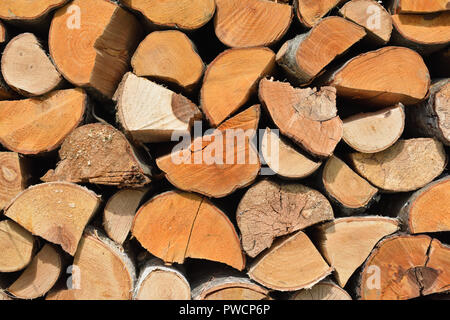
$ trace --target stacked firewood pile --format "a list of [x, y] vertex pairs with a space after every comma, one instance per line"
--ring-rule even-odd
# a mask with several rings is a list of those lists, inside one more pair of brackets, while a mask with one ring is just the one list
[[450, 182], [447, 166], [450, 142], [450, 2], [446, 0], [313, 0], [276, 1], [262, 0], [13, 0], [0, 2], [1, 83], [0, 93], [0, 299], [384, 299], [443, 298], [450, 287]]

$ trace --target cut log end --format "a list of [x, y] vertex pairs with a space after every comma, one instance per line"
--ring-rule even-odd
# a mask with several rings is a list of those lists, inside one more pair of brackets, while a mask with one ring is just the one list
[[5, 215], [18, 223], [33, 234], [41, 237], [53, 243], [58, 244], [69, 254], [74, 255], [85, 227], [96, 211], [100, 203], [99, 197], [91, 191], [83, 187], [71, 183], [61, 182], [54, 182], [35, 185], [30, 187], [18, 195], [13, 201], [5, 210]]
[[144, 41], [140, 44], [131, 61], [134, 73], [139, 76], [154, 78], [169, 82], [179, 86], [188, 92], [195, 88], [202, 77], [205, 66], [202, 60], [196, 51], [195, 46], [183, 32], [175, 31], [163, 31], [153, 32], [146, 37]]
[[62, 84], [63, 79], [44, 50], [36, 37], [30, 33], [23, 33], [10, 40], [3, 52], [1, 63], [1, 68], [4, 79], [8, 85], [19, 93], [26, 96], [37, 96], [42, 95], [54, 90]]
[[280, 184], [267, 180], [263, 180], [250, 188], [246, 193], [240, 202], [236, 213], [238, 225], [242, 235], [242, 242], [243, 248], [249, 256], [254, 257], [270, 246], [275, 238], [292, 233], [323, 221], [332, 220], [334, 217], [332, 207], [326, 198], [317, 191], [299, 184]]
[[277, 3], [261, 0], [249, 0], [245, 1], [237, 0], [217, 0], [217, 13], [215, 17], [215, 32], [220, 41], [226, 45], [232, 47], [244, 47], [271, 46], [282, 38], [287, 31], [291, 23], [293, 14], [291, 6], [287, 4]]
[[5, 1], [0, 4], [0, 18], [5, 20], [22, 21], [37, 21], [42, 18], [46, 15], [52, 10], [63, 5], [69, 1], [67, 0], [41, 0], [37, 3], [33, 3], [33, 5], [30, 5], [30, 2], [26, 0], [17, 0], [13, 1]]
[[317, 24], [330, 10], [339, 4], [343, 0], [317, 0], [313, 1], [309, 0], [294, 0], [294, 4], [296, 9], [296, 13], [297, 17], [302, 24], [306, 27], [310, 28]]
[[87, 94], [81, 89], [72, 89], [55, 91], [43, 97], [37, 98], [32, 98], [24, 100], [0, 101], [0, 142], [9, 149], [18, 153], [35, 155], [49, 152], [57, 148], [62, 144], [64, 139], [78, 126], [83, 122], [87, 108]]
[[26, 185], [29, 179], [29, 173], [26, 166], [23, 158], [19, 154], [11, 152], [0, 152], [0, 210], [7, 206], [12, 199], [18, 194], [26, 188]]
[[406, 13], [423, 14], [437, 12], [448, 11], [450, 6], [448, 0], [396, 0], [392, 2], [392, 9], [393, 13]]
[[0, 272], [13, 272], [21, 270], [27, 266], [31, 261], [33, 257], [34, 239], [32, 235], [18, 224], [13, 221], [8, 220], [0, 221]]
[[224, 213], [216, 207], [205, 198], [194, 194], [173, 191], [157, 195], [139, 209], [134, 220], [132, 231], [133, 236], [151, 253], [167, 263], [183, 263], [186, 258], [206, 259], [223, 263], [241, 271], [245, 266], [245, 260], [240, 246], [239, 239], [234, 227]]
[[319, 90], [309, 88], [301, 89], [293, 88], [290, 84], [266, 79], [262, 79], [259, 85], [259, 98], [270, 114], [274, 122], [283, 134], [290, 138], [301, 147], [315, 156], [323, 157], [327, 157], [331, 155], [342, 136], [342, 122], [337, 115], [335, 89], [328, 87], [323, 87]]
[[351, 296], [343, 289], [334, 283], [330, 281], [325, 280], [315, 285], [310, 289], [304, 289], [294, 293], [290, 299], [293, 300], [352, 300]]

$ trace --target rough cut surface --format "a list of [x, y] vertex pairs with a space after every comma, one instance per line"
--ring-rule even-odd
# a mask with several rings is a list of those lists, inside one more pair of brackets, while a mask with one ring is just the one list
[[243, 197], [239, 204], [236, 215], [238, 225], [242, 235], [242, 243], [244, 251], [251, 257], [255, 257], [261, 252], [272, 245], [273, 240], [277, 237], [289, 234], [323, 221], [334, 219], [333, 211], [329, 202], [322, 194], [317, 191], [300, 184], [281, 184], [268, 180], [263, 180], [250, 188]]
[[427, 138], [416, 138], [418, 139], [400, 140], [391, 147], [381, 152], [373, 154], [354, 153], [350, 155], [350, 159], [356, 171], [374, 185], [384, 190], [394, 192], [404, 192], [417, 190], [430, 182], [442, 173], [446, 164], [446, 155], [442, 144], [438, 140]]
[[289, 83], [274, 81], [267, 79], [260, 80], [259, 91], [259, 99], [268, 111], [273, 120], [283, 134], [290, 138], [296, 143], [307, 151], [316, 156], [327, 157], [332, 154], [336, 146], [342, 137], [342, 122], [337, 114], [336, 103], [336, 93], [334, 89], [330, 87], [323, 87], [319, 90], [310, 88], [300, 89], [292, 87]]
[[338, 300], [352, 300], [351, 296], [343, 289], [334, 283], [327, 280], [325, 280], [315, 285], [310, 289], [304, 289], [299, 291], [295, 293], [291, 296], [291, 300], [333, 300], [331, 301]]
[[133, 148], [122, 133], [110, 125], [99, 123], [95, 123], [82, 126], [73, 131], [65, 140], [59, 151], [60, 160], [55, 170], [50, 170], [40, 179], [45, 182], [58, 181], [66, 181], [78, 183], [89, 183], [122, 186], [129, 186], [140, 187], [150, 182], [150, 169], [139, 160]]
[[18, 271], [26, 267], [30, 262], [33, 257], [34, 239], [32, 235], [18, 224], [10, 220], [4, 220], [0, 222], [0, 272], [13, 272]]
[[14, 197], [26, 188], [29, 178], [29, 174], [24, 161], [23, 157], [16, 153], [12, 152], [0, 152], [0, 210], [4, 208]]

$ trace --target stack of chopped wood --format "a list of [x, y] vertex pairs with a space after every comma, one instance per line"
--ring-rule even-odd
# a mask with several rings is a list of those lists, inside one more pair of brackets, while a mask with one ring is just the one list
[[450, 180], [447, 166], [450, 142], [450, 3], [446, 0], [303, 0], [283, 1], [261, 0], [38, 0], [0, 1], [0, 45], [2, 51], [0, 89], [0, 299], [290, 299], [294, 300], [409, 299], [443, 294], [450, 289]]

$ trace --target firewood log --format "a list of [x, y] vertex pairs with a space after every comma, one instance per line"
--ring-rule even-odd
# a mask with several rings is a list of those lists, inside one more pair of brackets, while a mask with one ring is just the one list
[[269, 298], [268, 295], [269, 291], [265, 288], [258, 285], [246, 277], [241, 275], [228, 272], [219, 272], [205, 275], [200, 279], [197, 279], [196, 283], [192, 290], [192, 296], [194, 300], [265, 300]]
[[256, 133], [260, 115], [260, 105], [255, 105], [242, 112], [226, 121], [210, 134], [203, 137], [195, 138], [193, 142], [180, 150], [175, 150], [170, 154], [157, 159], [157, 165], [166, 174], [166, 178], [176, 187], [183, 190], [196, 192], [211, 197], [220, 198], [233, 193], [236, 189], [244, 187], [252, 183], [257, 177], [260, 167], [259, 157], [252, 144], [251, 140]]
[[423, 187], [441, 174], [446, 166], [446, 154], [442, 145], [438, 140], [427, 138], [416, 138], [418, 139], [400, 140], [391, 147], [381, 152], [373, 154], [356, 153], [350, 154], [350, 160], [356, 172], [366, 179], [375, 186], [389, 192], [402, 192], [413, 191]]
[[390, 40], [393, 27], [391, 15], [386, 10], [384, 7], [374, 0], [353, 0], [346, 3], [339, 11], [340, 15], [352, 21], [365, 28], [368, 36], [375, 44], [386, 44]]
[[448, 11], [450, 7], [448, 0], [394, 0], [391, 5], [392, 13], [418, 13], [422, 14], [435, 12]]
[[62, 84], [63, 79], [59, 72], [58, 72], [37, 38], [32, 33], [23, 33], [10, 40], [3, 52], [1, 60], [1, 69], [4, 79], [8, 85], [22, 95], [27, 96], [37, 96], [45, 94], [58, 88]]
[[4, 24], [0, 21], [0, 46], [1, 46], [7, 42], [8, 37], [8, 33], [6, 28]]
[[117, 118], [127, 135], [134, 140], [145, 143], [156, 142], [171, 141], [173, 134], [188, 134], [195, 120], [201, 119], [201, 113], [196, 105], [183, 96], [153, 82], [129, 72], [125, 75], [116, 92], [113, 98], [117, 103]]
[[260, 100], [267, 110], [281, 133], [292, 139], [298, 145], [315, 156], [323, 157], [327, 157], [331, 155], [342, 136], [342, 122], [337, 114], [336, 103], [336, 96], [334, 88], [328, 87], [323, 87], [318, 90], [309, 88], [301, 89], [294, 88], [288, 83], [274, 81], [267, 79], [262, 79], [259, 85], [259, 96]]
[[116, 192], [108, 201], [105, 206], [103, 213], [103, 226], [108, 237], [117, 243], [122, 245], [128, 236], [131, 229], [135, 214], [143, 198], [149, 190], [149, 188], [132, 189], [128, 188]]
[[54, 150], [60, 146], [68, 135], [78, 126], [84, 121], [88, 106], [87, 97], [86, 93], [80, 88], [55, 91], [43, 97], [38, 97], [22, 100], [0, 101], [0, 143], [10, 150], [20, 153], [33, 155], [45, 153]]
[[13, 1], [2, 1], [0, 4], [0, 18], [11, 23], [36, 27], [41, 25], [49, 16], [53, 10], [62, 6], [68, 2], [68, 0], [41, 0], [31, 3], [27, 0], [15, 0]]
[[237, 209], [236, 216], [238, 225], [242, 235], [242, 243], [244, 251], [251, 257], [255, 257], [264, 250], [270, 247], [276, 237], [286, 235], [305, 228], [323, 221], [332, 220], [334, 217], [332, 207], [326, 198], [319, 192], [303, 185], [299, 184], [281, 184], [268, 180], [264, 180], [252, 186], [245, 194], [241, 200]]
[[272, 170], [281, 177], [289, 179], [298, 179], [306, 177], [312, 174], [321, 166], [322, 162], [319, 160], [314, 160], [309, 158], [296, 150], [288, 140], [276, 134], [271, 129], [266, 128], [261, 146], [261, 151], [265, 161], [270, 168]]
[[77, 183], [89, 183], [118, 186], [123, 187], [140, 187], [150, 182], [150, 169], [147, 165], [143, 163], [136, 151], [121, 132], [109, 125], [100, 123], [94, 123], [79, 127], [72, 132], [64, 141], [59, 152], [60, 160], [56, 168], [49, 171], [40, 179], [45, 182], [58, 181], [67, 181]]
[[337, 285], [333, 282], [328, 280], [324, 280], [309, 289], [303, 289], [297, 292], [293, 293], [290, 299], [293, 300], [352, 300], [351, 296], [343, 289]]
[[291, 6], [287, 4], [270, 2], [265, 0], [216, 0], [217, 10], [214, 22], [216, 36], [218, 37], [221, 42], [230, 47], [246, 47], [271, 46], [280, 40], [288, 30], [292, 20], [293, 14]]
[[303, 26], [310, 28], [315, 25], [332, 9], [339, 4], [346, 0], [294, 0], [294, 5], [296, 12], [297, 17]]
[[74, 255], [85, 227], [96, 211], [100, 203], [99, 197], [93, 192], [84, 187], [79, 186], [75, 184], [64, 182], [52, 182], [31, 186], [19, 194], [5, 210], [5, 215], [18, 223], [33, 234], [41, 237], [53, 243], [60, 245], [69, 254]]
[[424, 235], [413, 236], [409, 235], [395, 235], [380, 242], [367, 260], [361, 272], [360, 283], [357, 289], [361, 300], [401, 300], [410, 299], [425, 295], [447, 291], [450, 280], [450, 248], [437, 240]]
[[324, 68], [340, 55], [344, 53], [353, 45], [363, 38], [366, 34], [363, 28], [352, 22], [340, 17], [329, 17], [320, 21], [313, 29], [306, 33], [299, 35], [283, 44], [277, 54], [276, 59], [277, 63], [283, 68], [296, 84], [302, 85], [306, 85], [319, 75]]
[[13, 272], [21, 270], [27, 266], [32, 260], [34, 252], [34, 239], [30, 232], [27, 231], [14, 221], [8, 220], [2, 220], [0, 223], [0, 272]]
[[435, 82], [430, 88], [430, 94], [428, 99], [416, 107], [416, 106], [407, 109], [407, 122], [409, 131], [428, 137], [434, 137], [446, 145], [450, 147], [450, 82], [448, 78]]
[[191, 31], [199, 28], [206, 24], [214, 15], [216, 6], [214, 0], [168, 0], [164, 1], [154, 0], [120, 0], [121, 3], [130, 8], [141, 13], [151, 27], [162, 28], [173, 28]]
[[268, 288], [281, 291], [293, 291], [312, 287], [321, 280], [330, 274], [333, 270], [325, 261], [306, 234], [299, 230], [298, 232], [283, 239], [276, 241], [272, 247], [262, 255], [250, 266], [248, 274], [250, 278]]
[[427, 95], [430, 83], [430, 76], [427, 68], [421, 56], [416, 52], [408, 48], [388, 46], [377, 50], [364, 53], [353, 58], [346, 63], [339, 69], [328, 76], [327, 84], [336, 87], [338, 96], [340, 96], [370, 105], [382, 106], [386, 107], [394, 105], [400, 102], [405, 105], [415, 104], [423, 100]]
[[[49, 50], [52, 58], [57, 68], [64, 78], [75, 85], [92, 89], [96, 93], [107, 98], [111, 98], [124, 73], [128, 70], [128, 66], [131, 55], [139, 41], [141, 29], [137, 20], [132, 14], [110, 1], [96, 0], [74, 0], [66, 6], [58, 10], [53, 18], [49, 34]], [[74, 7], [78, 9], [73, 12], [70, 8]]]
[[18, 194], [26, 188], [30, 177], [30, 173], [29, 166], [24, 158], [18, 154], [13, 152], [0, 152], [0, 211]]
[[378, 192], [378, 189], [374, 187], [366, 180], [353, 171], [348, 165], [336, 156], [332, 156], [327, 161], [322, 172], [321, 182], [325, 192], [333, 202], [337, 204], [343, 214], [350, 215], [356, 213], [365, 211], [375, 199]]
[[208, 67], [205, 74], [200, 94], [201, 107], [208, 120], [212, 126], [216, 127], [248, 101], [252, 93], [256, 91], [258, 81], [263, 77], [270, 74], [275, 66], [275, 55], [270, 49], [263, 47], [257, 48], [230, 49], [223, 52], [218, 56], [214, 60]]
[[397, 14], [392, 16], [393, 23], [395, 31], [393, 34], [392, 39], [393, 43], [413, 49], [423, 55], [427, 55], [431, 53], [439, 50], [447, 46], [450, 41], [450, 28], [449, 24], [450, 18], [450, 12], [444, 12], [428, 15], [406, 14]]
[[[319, 249], [329, 264], [335, 269], [334, 274], [339, 286], [344, 287], [352, 274], [363, 264], [376, 244], [384, 237], [395, 232], [399, 229], [399, 222], [395, 219], [378, 216], [368, 216], [366, 217], [352, 217], [340, 218], [316, 227], [317, 243]], [[353, 243], [349, 247], [348, 243]]]
[[196, 88], [204, 72], [205, 66], [194, 44], [183, 32], [173, 30], [167, 31], [156, 31], [151, 33], [141, 42], [133, 56], [131, 62], [134, 72], [137, 76], [153, 78], [177, 85], [189, 93]]
[[45, 299], [49, 300], [131, 300], [136, 279], [135, 268], [132, 261], [123, 248], [104, 236], [101, 232], [96, 229], [89, 227], [84, 233], [75, 256], [72, 271], [72, 289], [58, 290], [50, 292]]
[[183, 263], [186, 258], [193, 258], [211, 260], [226, 264], [241, 271], [245, 266], [245, 260], [236, 231], [226, 215], [206, 198], [195, 194], [175, 191], [170, 191], [154, 197], [139, 209], [133, 222], [132, 233], [144, 248], [157, 257], [168, 263]]
[[375, 112], [358, 114], [350, 117], [343, 120], [343, 140], [351, 147], [357, 151], [364, 153], [374, 153], [382, 151], [393, 145], [401, 136], [404, 130], [405, 124], [405, 112], [403, 104], [398, 105], [386, 108]]
[[173, 266], [166, 266], [158, 259], [153, 259], [146, 262], [141, 269], [141, 270], [133, 295], [133, 300], [191, 300], [191, 291], [189, 282], [186, 279], [183, 273]]
[[449, 201], [450, 197], [450, 176], [446, 176], [429, 184], [412, 194], [401, 209], [399, 213], [399, 217], [407, 231], [414, 234], [418, 233], [439, 232], [450, 231], [450, 205]]
[[46, 244], [36, 255], [31, 262], [17, 280], [8, 288], [8, 292], [20, 299], [35, 299], [44, 296], [56, 283], [60, 275], [62, 268], [62, 259], [60, 254], [51, 244]]

